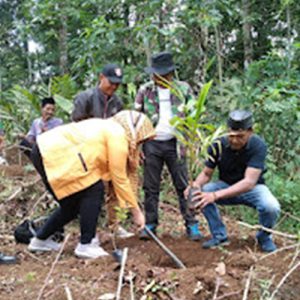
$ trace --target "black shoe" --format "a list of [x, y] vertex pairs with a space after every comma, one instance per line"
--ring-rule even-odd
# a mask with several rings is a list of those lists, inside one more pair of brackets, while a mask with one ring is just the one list
[[219, 247], [217, 246], [222, 246], [229, 245], [230, 243], [228, 239], [227, 238], [221, 239], [213, 238], [207, 241], [202, 244], [202, 248], [207, 249], [213, 249]]
[[17, 260], [15, 256], [11, 256], [5, 255], [4, 254], [0, 252], [0, 264], [6, 264], [6, 265], [10, 264], [14, 264], [18, 261]]

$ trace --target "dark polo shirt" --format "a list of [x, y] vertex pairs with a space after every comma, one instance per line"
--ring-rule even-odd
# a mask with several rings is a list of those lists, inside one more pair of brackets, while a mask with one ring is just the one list
[[263, 173], [265, 172], [265, 161], [267, 152], [267, 148], [265, 142], [258, 136], [253, 134], [249, 139], [247, 143], [243, 149], [239, 150], [232, 150], [228, 141], [228, 137], [223, 137], [219, 140], [220, 142], [218, 147], [218, 143], [214, 143], [208, 150], [210, 157], [205, 163], [206, 166], [213, 169], [218, 166], [219, 174], [219, 179], [231, 185], [243, 179], [247, 167], [257, 168], [263, 170], [259, 178], [257, 183], [264, 183]]

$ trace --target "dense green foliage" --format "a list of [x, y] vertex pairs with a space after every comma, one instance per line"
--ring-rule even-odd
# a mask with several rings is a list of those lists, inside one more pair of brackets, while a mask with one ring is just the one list
[[98, 72], [106, 62], [116, 62], [124, 66], [125, 82], [118, 91], [130, 108], [138, 86], [147, 79], [143, 69], [148, 63], [152, 53], [162, 50], [172, 51], [177, 65], [179, 78], [189, 81], [197, 95], [204, 84], [210, 80], [214, 82], [207, 100], [205, 115], [207, 122], [217, 125], [224, 123], [229, 110], [239, 107], [252, 109], [256, 120], [256, 131], [265, 138], [269, 146], [268, 166], [269, 170], [267, 174], [269, 185], [281, 202], [284, 210], [300, 216], [299, 181], [299, 156], [300, 140], [299, 136], [300, 68], [300, 2], [293, 0], [272, 1], [244, 0], [200, 0], [156, 0], [146, 1], [129, 0], [123, 1], [109, 0], [88, 1], [80, 0], [65, 1], [51, 0], [1, 0], [0, 5], [0, 116], [4, 123], [8, 138], [12, 141], [16, 133], [26, 133], [31, 122], [39, 113], [39, 100], [45, 95], [54, 95], [58, 103], [60, 116], [68, 120], [73, 98], [78, 91], [96, 85]]

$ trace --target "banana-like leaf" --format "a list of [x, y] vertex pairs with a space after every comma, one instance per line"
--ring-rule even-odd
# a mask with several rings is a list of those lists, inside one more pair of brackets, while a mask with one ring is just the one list
[[63, 111], [69, 115], [71, 114], [73, 106], [73, 102], [68, 99], [67, 99], [60, 95], [56, 94], [55, 93], [54, 98], [56, 102], [56, 105], [60, 107]]

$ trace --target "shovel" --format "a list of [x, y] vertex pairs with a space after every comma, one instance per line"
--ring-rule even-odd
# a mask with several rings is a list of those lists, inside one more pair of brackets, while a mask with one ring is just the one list
[[185, 265], [183, 264], [181, 260], [179, 260], [175, 254], [164, 245], [150, 229], [146, 226], [145, 225], [144, 229], [151, 238], [158, 244], [160, 248], [162, 248], [167, 255], [174, 261], [177, 267], [182, 269], [186, 269]]
[[114, 251], [113, 249], [112, 255], [115, 260], [120, 264], [121, 264], [123, 257], [123, 249], [118, 248], [116, 242], [116, 229], [118, 228], [114, 227], [113, 230], [113, 234], [111, 240], [113, 247]]
[[117, 247], [114, 251], [113, 249], [112, 255], [117, 262], [120, 263], [122, 262], [123, 252], [123, 250], [118, 248]]

